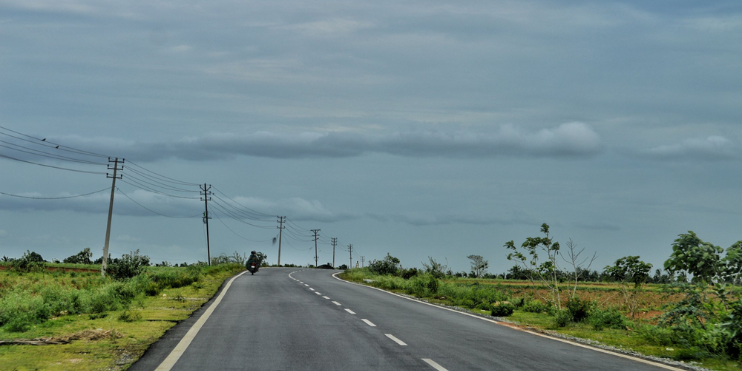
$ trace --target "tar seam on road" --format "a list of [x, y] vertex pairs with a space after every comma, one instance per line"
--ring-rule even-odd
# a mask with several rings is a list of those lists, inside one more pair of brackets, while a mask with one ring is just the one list
[[335, 273], [331, 276], [340, 281], [380, 291], [401, 298], [422, 304], [456, 313], [496, 324], [516, 330], [528, 333], [537, 336], [583, 348], [631, 360], [664, 369], [675, 371], [685, 371], [683, 369], [657, 362], [651, 361], [633, 356], [598, 348], [575, 342], [522, 329], [510, 326], [500, 322], [471, 314], [436, 305], [407, 297], [381, 289], [352, 282], [336, 277], [340, 273]]
[[449, 371], [431, 359], [423, 358], [422, 360], [427, 363], [431, 366], [438, 371]]
[[221, 301], [234, 280], [248, 271], [244, 271], [230, 280], [216, 299], [189, 330], [167, 357], [154, 371], [170, 371], [175, 364], [188, 347], [199, 331], [204, 324]]
[[394, 341], [401, 346], [407, 346], [407, 344], [402, 341], [391, 334], [385, 334], [387, 337]]

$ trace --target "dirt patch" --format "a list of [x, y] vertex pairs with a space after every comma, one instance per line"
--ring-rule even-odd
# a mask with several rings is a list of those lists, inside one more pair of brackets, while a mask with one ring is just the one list
[[75, 334], [58, 337], [29, 339], [20, 339], [5, 341], [0, 341], [0, 345], [44, 345], [67, 344], [74, 340], [80, 340], [95, 341], [105, 339], [117, 339], [123, 337], [122, 334], [114, 329], [105, 331], [101, 329], [95, 330], [86, 330], [75, 333]]

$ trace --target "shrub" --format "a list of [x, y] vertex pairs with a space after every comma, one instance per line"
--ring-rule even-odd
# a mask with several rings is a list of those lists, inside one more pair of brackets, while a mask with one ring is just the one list
[[567, 302], [566, 308], [570, 313], [572, 317], [572, 321], [576, 322], [580, 322], [587, 318], [590, 312], [594, 307], [594, 303], [589, 301], [583, 300], [576, 296], [574, 297], [570, 297]]
[[26, 251], [21, 258], [17, 259], [11, 261], [11, 269], [15, 271], [20, 272], [26, 273], [34, 271], [40, 271], [44, 269], [45, 263], [42, 257], [38, 253]]
[[409, 279], [419, 274], [417, 268], [411, 268], [409, 269], [401, 269], [399, 272], [400, 276], [405, 279]]
[[533, 313], [538, 313], [549, 312], [550, 306], [538, 300], [531, 300], [526, 302], [523, 306], [523, 311]]
[[555, 312], [554, 319], [554, 325], [557, 327], [566, 327], [569, 323], [573, 321], [573, 317], [571, 312], [567, 309], [561, 309], [563, 310], [558, 310]]
[[125, 279], [134, 277], [144, 272], [145, 267], [150, 265], [150, 260], [148, 256], [143, 255], [139, 255], [139, 249], [129, 254], [124, 254], [121, 259], [114, 260], [107, 268], [107, 272], [115, 279]]
[[382, 260], [375, 260], [369, 264], [369, 269], [373, 272], [380, 275], [396, 275], [399, 270], [400, 261], [398, 258], [390, 256], [389, 252], [386, 257]]
[[499, 303], [501, 304], [492, 306], [491, 314], [494, 316], [503, 317], [511, 316], [515, 309], [515, 306], [509, 303]]
[[595, 330], [599, 331], [604, 328], [625, 329], [629, 323], [627, 319], [617, 310], [613, 308], [609, 309], [602, 309], [596, 308], [592, 310], [586, 320], [592, 325]]

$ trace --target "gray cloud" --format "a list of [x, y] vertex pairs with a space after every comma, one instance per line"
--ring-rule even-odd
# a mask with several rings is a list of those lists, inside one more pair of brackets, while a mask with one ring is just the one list
[[178, 139], [168, 142], [152, 143], [113, 140], [105, 138], [84, 138], [77, 136], [54, 138], [58, 142], [103, 153], [114, 153], [118, 156], [135, 158], [139, 161], [154, 161], [167, 158], [177, 158], [191, 160], [208, 160], [221, 159], [240, 155], [247, 156], [275, 158], [337, 158], [354, 157], [372, 153], [380, 153], [410, 157], [481, 158], [502, 157], [540, 157], [583, 158], [596, 156], [602, 150], [600, 136], [588, 125], [577, 121], [535, 131], [529, 131], [514, 125], [502, 125], [494, 134], [461, 131], [451, 132], [424, 130], [399, 132], [383, 135], [366, 135], [349, 132], [305, 132], [298, 134], [288, 134], [263, 131], [249, 134], [214, 133], [201, 136]]
[[739, 145], [724, 137], [720, 136], [708, 136], [707, 138], [697, 139], [687, 139], [675, 144], [658, 146], [642, 152], [641, 154], [651, 158], [665, 160], [727, 160], [739, 157]]

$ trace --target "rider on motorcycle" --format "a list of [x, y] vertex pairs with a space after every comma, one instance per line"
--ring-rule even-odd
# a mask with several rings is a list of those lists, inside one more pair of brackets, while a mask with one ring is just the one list
[[255, 251], [251, 251], [251, 254], [248, 259], [246, 264], [246, 268], [250, 269], [251, 265], [254, 263], [256, 267], [256, 272], [259, 267], [260, 263], [258, 256], [257, 256]]

